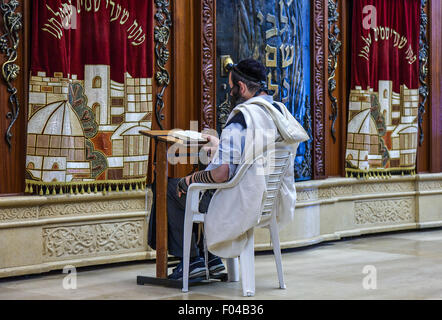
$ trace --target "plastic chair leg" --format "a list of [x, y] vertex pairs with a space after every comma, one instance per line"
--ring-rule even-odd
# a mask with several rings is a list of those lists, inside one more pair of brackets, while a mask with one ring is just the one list
[[248, 232], [248, 239], [246, 245], [241, 254], [240, 257], [241, 274], [242, 282], [243, 295], [246, 296], [251, 297], [255, 295], [255, 277], [254, 254], [254, 235], [253, 229]]
[[228, 281], [231, 282], [238, 282], [239, 280], [239, 263], [238, 258], [229, 258], [227, 259], [227, 263]]
[[188, 292], [189, 271], [190, 251], [192, 232], [193, 223], [192, 218], [191, 216], [186, 215], [184, 225], [184, 231], [183, 258], [183, 286], [182, 291], [184, 292]]
[[279, 283], [281, 289], [285, 289], [286, 287], [284, 280], [282, 265], [282, 258], [280, 246], [279, 233], [277, 224], [275, 215], [271, 220], [270, 227], [269, 226], [272, 242], [273, 250], [275, 258], [276, 266], [278, 275]]
[[209, 280], [210, 276], [208, 262], [208, 250], [207, 243], [205, 235], [203, 239], [204, 249], [204, 258], [205, 262], [206, 276], [206, 280]]

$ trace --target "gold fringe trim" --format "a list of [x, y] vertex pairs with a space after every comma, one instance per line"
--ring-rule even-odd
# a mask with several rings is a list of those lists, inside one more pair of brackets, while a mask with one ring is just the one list
[[407, 175], [416, 176], [416, 167], [410, 167], [408, 168], [399, 168], [377, 169], [363, 170], [359, 169], [345, 168], [346, 178], [352, 178], [350, 177], [361, 179], [390, 179], [394, 175], [403, 175], [401, 176]]
[[26, 194], [37, 194], [41, 196], [58, 195], [62, 195], [67, 193], [72, 195], [85, 194], [89, 194], [101, 192], [105, 195], [111, 192], [121, 192], [145, 190], [146, 186], [146, 178], [140, 178], [142, 179], [106, 181], [98, 181], [84, 182], [82, 181], [65, 183], [55, 182], [45, 182], [30, 180], [25, 181], [26, 186], [25, 191]]

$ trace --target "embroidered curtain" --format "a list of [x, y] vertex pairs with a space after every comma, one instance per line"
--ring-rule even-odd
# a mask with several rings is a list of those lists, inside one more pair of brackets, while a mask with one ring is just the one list
[[153, 9], [152, 0], [33, 0], [31, 73], [29, 93], [26, 174], [26, 192], [40, 194], [77, 193], [144, 188], [150, 140], [139, 135], [139, 130], [150, 130], [152, 116], [153, 30]]
[[418, 57], [419, 47], [420, 1], [416, 0], [356, 0], [353, 7], [352, 34], [352, 53], [351, 90], [349, 104], [346, 161], [346, 175], [361, 176], [387, 176], [398, 173], [415, 173], [418, 137], [419, 71], [419, 61]]

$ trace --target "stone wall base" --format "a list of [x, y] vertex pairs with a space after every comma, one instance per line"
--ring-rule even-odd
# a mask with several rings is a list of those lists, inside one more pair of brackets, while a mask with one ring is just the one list
[[[361, 235], [402, 230], [442, 227], [442, 174], [437, 174], [421, 174], [414, 176], [394, 176], [390, 179], [375, 179], [331, 178], [326, 180], [297, 183], [297, 202], [294, 221], [280, 231], [281, 248], [292, 248], [299, 247]], [[256, 229], [256, 250], [271, 250], [270, 235], [266, 229]]]
[[[151, 192], [136, 192], [83, 195], [40, 196], [13, 197], [0, 198], [0, 278], [40, 273], [61, 269], [71, 265], [76, 267], [150, 259], [155, 259], [155, 252], [147, 244], [147, 230], [152, 198]], [[397, 176], [387, 180], [370, 179], [362, 180], [350, 178], [333, 178], [321, 181], [313, 181], [297, 183], [297, 201], [294, 221], [283, 228], [280, 234], [282, 248], [292, 248], [306, 246], [328, 241], [338, 240], [345, 237], [384, 232], [438, 227], [442, 227], [442, 173], [401, 177]], [[255, 250], [271, 250], [270, 233], [265, 229], [255, 229]]]

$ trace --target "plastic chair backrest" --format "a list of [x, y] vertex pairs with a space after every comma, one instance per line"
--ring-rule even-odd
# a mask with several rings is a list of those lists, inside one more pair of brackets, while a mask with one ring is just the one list
[[290, 164], [291, 157], [290, 150], [284, 149], [275, 149], [268, 153], [268, 158], [271, 163], [267, 165], [266, 180], [266, 192], [263, 199], [262, 213], [260, 225], [267, 221], [270, 222], [272, 214], [276, 214], [276, 208], [279, 192], [282, 182], [283, 175], [286, 171]]

